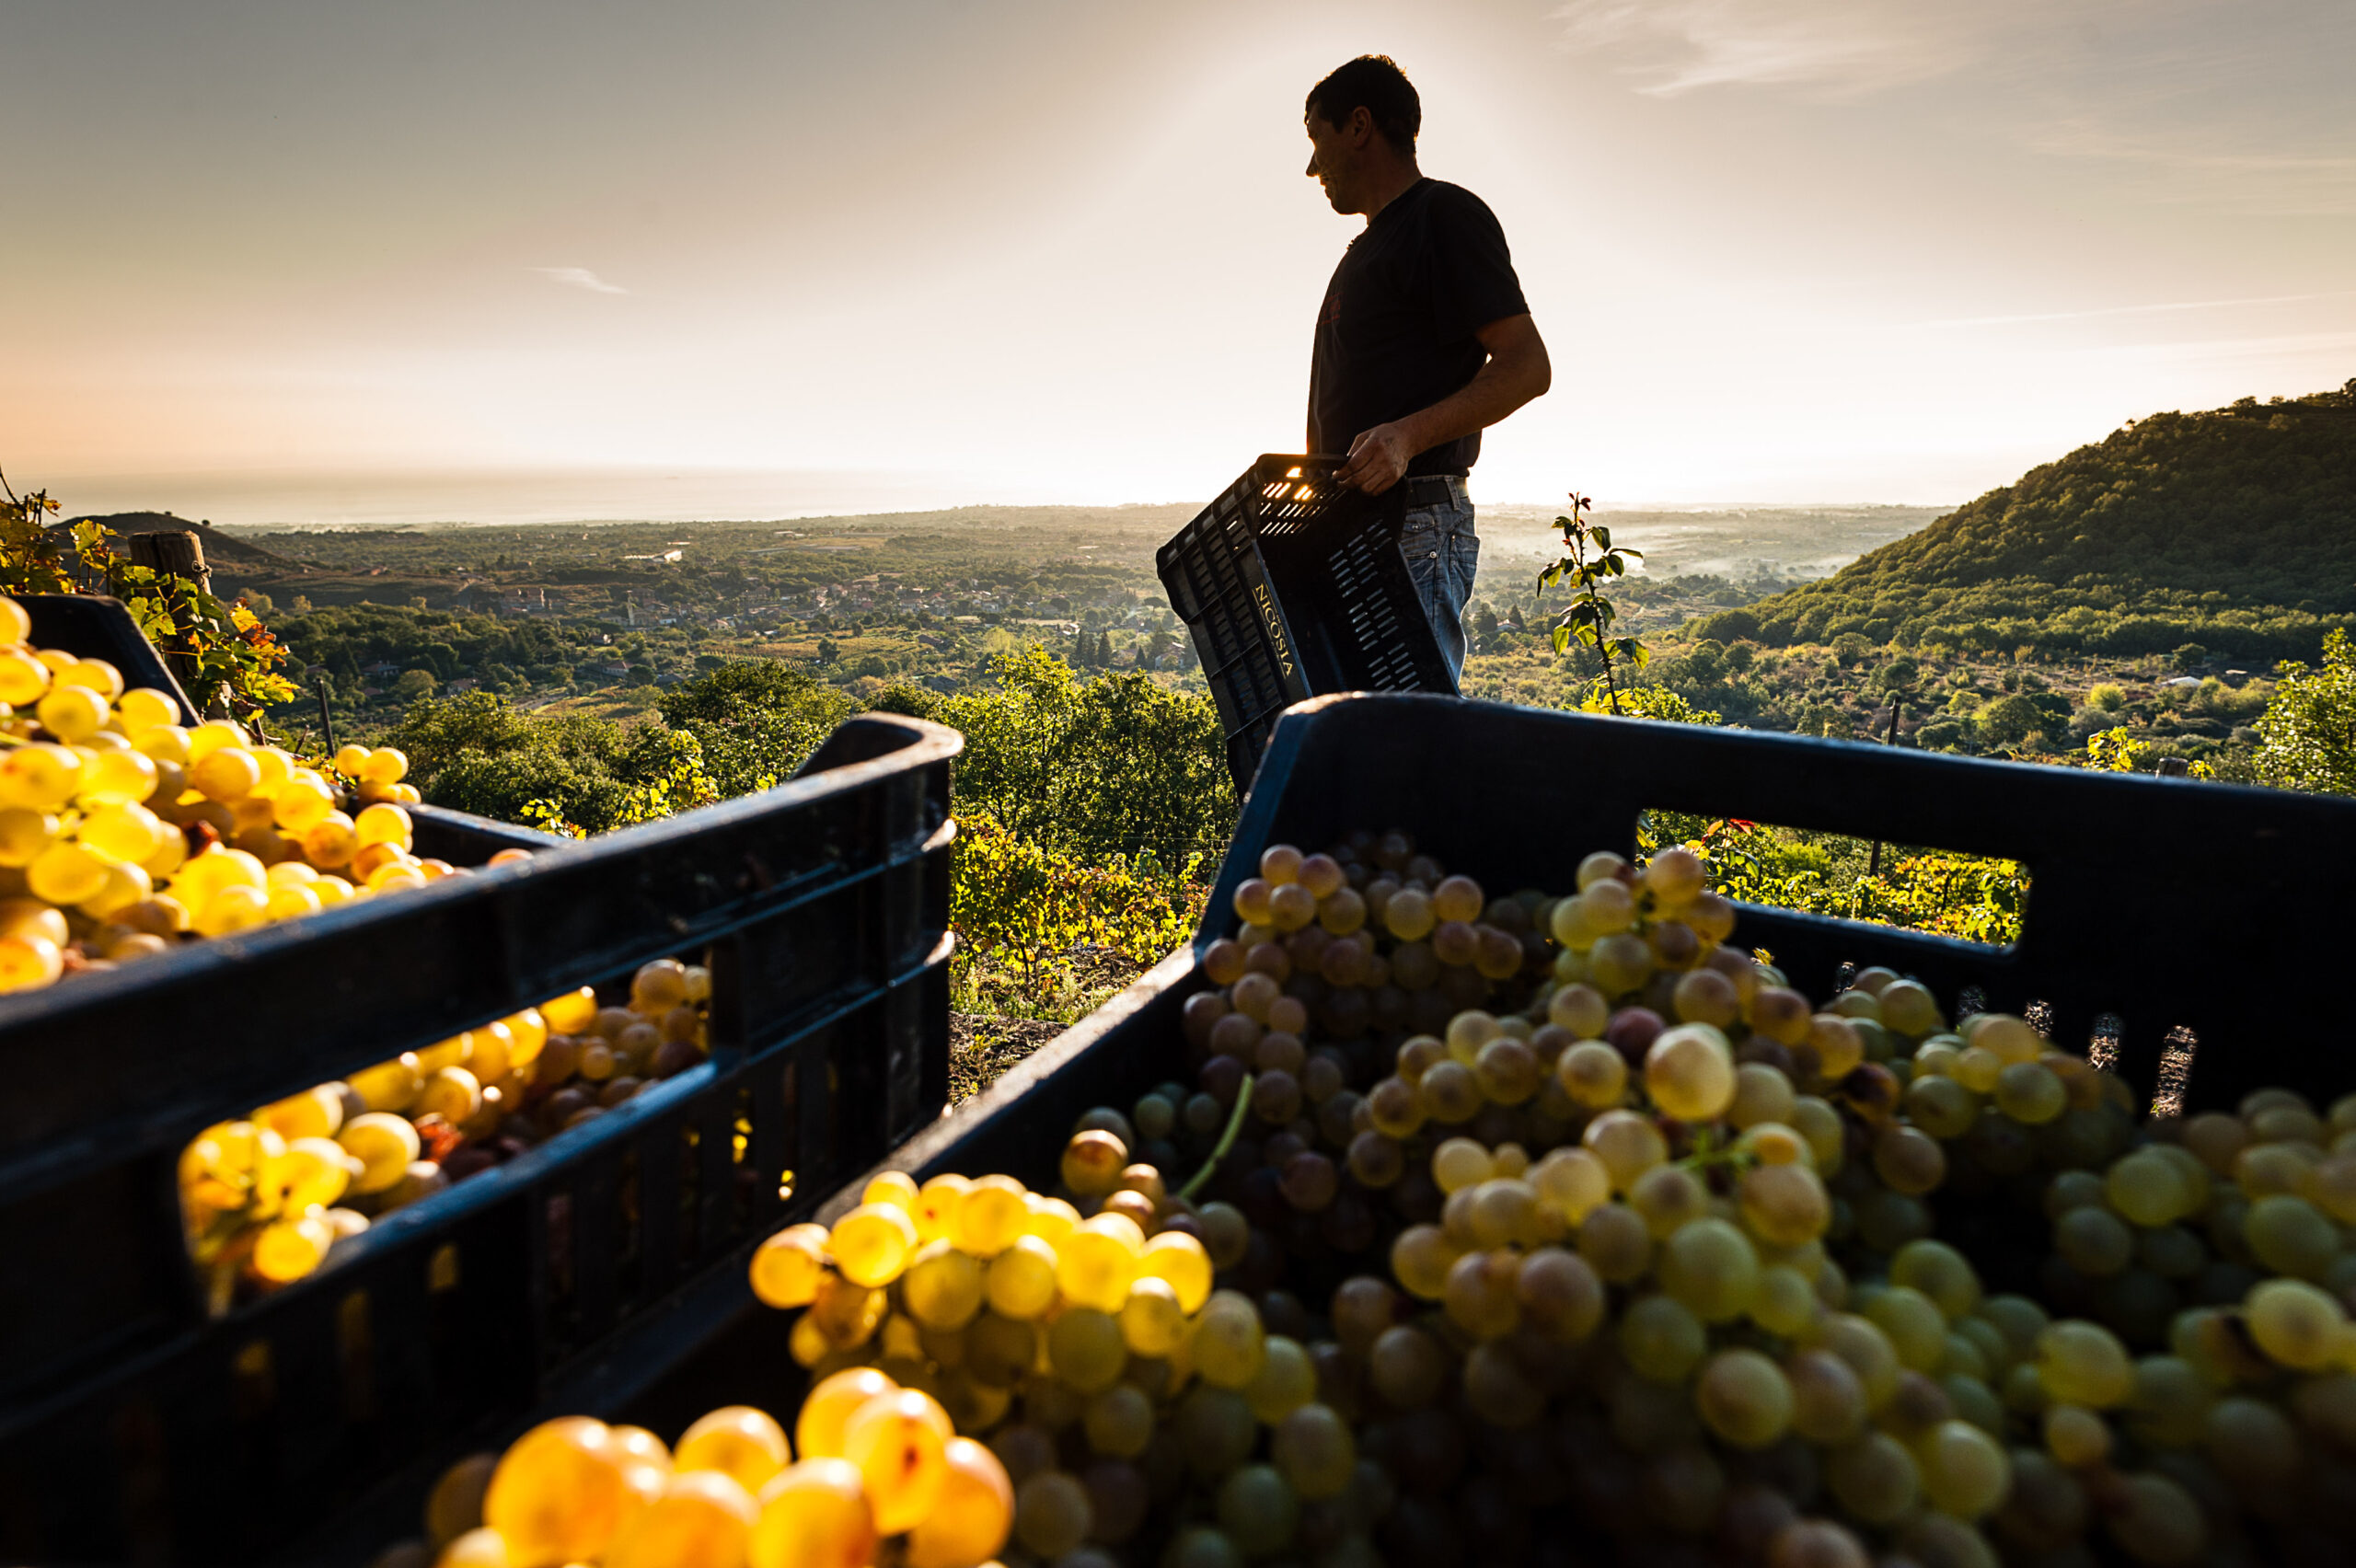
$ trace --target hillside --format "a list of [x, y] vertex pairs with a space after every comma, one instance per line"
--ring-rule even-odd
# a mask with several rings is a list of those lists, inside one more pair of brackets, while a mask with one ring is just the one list
[[2154, 415], [1991, 491], [1919, 532], [1868, 553], [1830, 578], [1697, 622], [1696, 635], [1788, 647], [1858, 633], [1873, 643], [1942, 643], [1989, 651], [2023, 648], [2118, 656], [2165, 652], [2190, 642], [2239, 660], [2313, 659], [2327, 628], [2356, 620], [2356, 379], [2339, 391], [2264, 404], [2246, 398], [2221, 410]]
[[296, 562], [203, 523], [179, 518], [167, 512], [138, 512], [76, 518], [65, 525], [92, 521], [118, 536], [151, 532], [187, 531], [200, 535], [207, 566], [250, 572], [266, 570], [293, 571], [301, 570]]

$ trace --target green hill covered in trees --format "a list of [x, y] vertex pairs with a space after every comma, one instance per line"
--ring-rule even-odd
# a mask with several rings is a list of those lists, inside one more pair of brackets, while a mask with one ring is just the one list
[[1853, 632], [1875, 643], [1949, 647], [1967, 652], [2038, 651], [2112, 656], [2168, 652], [2189, 643], [2239, 660], [2313, 659], [2330, 628], [2356, 623], [2356, 379], [2337, 391], [2261, 404], [2249, 398], [2212, 412], [2155, 414], [1980, 497], [1924, 529], [1867, 554], [1831, 577], [1698, 622], [1696, 636], [1783, 646], [1829, 642]]

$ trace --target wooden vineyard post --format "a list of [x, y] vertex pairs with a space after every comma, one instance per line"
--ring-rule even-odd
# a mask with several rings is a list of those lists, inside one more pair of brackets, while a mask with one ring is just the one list
[[[200, 593], [211, 593], [209, 568], [204, 559], [201, 536], [192, 530], [162, 530], [131, 534], [126, 540], [130, 559], [133, 563], [193, 583]], [[183, 640], [174, 637], [160, 650], [183, 686], [202, 709], [209, 710], [218, 704], [208, 701], [200, 689], [198, 665]]]

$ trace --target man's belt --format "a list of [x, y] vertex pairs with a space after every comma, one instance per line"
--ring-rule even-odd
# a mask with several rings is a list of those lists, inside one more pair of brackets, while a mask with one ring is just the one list
[[1411, 475], [1404, 479], [1405, 499], [1410, 506], [1446, 504], [1453, 499], [1451, 485], [1463, 483], [1465, 475]]

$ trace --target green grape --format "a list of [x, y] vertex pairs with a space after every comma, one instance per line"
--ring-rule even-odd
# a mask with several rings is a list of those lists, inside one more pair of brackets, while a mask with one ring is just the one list
[[1791, 1426], [1795, 1412], [1795, 1392], [1784, 1371], [1758, 1351], [1737, 1348], [1719, 1352], [1704, 1366], [1696, 1385], [1695, 1401], [1703, 1420], [1720, 1438], [1740, 1448], [1761, 1449], [1773, 1443]]
[[2053, 1321], [2038, 1338], [2036, 1370], [2049, 1395], [2057, 1401], [2102, 1410], [2123, 1404], [2133, 1391], [2133, 1369], [2124, 1347], [2108, 1329], [2078, 1319]]
[[1921, 1196], [1937, 1188], [1946, 1175], [1946, 1153], [1935, 1140], [1916, 1128], [1900, 1123], [1885, 1127], [1875, 1139], [1872, 1158], [1876, 1172], [1892, 1192], [1909, 1196]]
[[1027, 1550], [1045, 1559], [1058, 1558], [1080, 1548], [1094, 1524], [1092, 1504], [1088, 1490], [1079, 1480], [1062, 1470], [1048, 1470], [1026, 1479], [1017, 1489], [1012, 1534]]
[[1242, 1389], [1257, 1375], [1264, 1354], [1264, 1332], [1258, 1311], [1249, 1297], [1232, 1290], [1220, 1290], [1211, 1296], [1197, 1321], [1191, 1347], [1197, 1373], [1207, 1381], [1221, 1388]]
[[1518, 1286], [1520, 1259], [1509, 1250], [1465, 1252], [1449, 1270], [1442, 1302], [1449, 1320], [1475, 1339], [1496, 1339], [1513, 1332], [1520, 1320]]
[[1366, 1103], [1373, 1130], [1396, 1141], [1411, 1137], [1424, 1125], [1425, 1113], [1415, 1087], [1394, 1076], [1379, 1081], [1368, 1093]]
[[[1607, 1305], [1602, 1283], [1594, 1269], [1581, 1257], [1557, 1247], [1544, 1247], [1529, 1253], [1519, 1264], [1515, 1289], [1524, 1320], [1539, 1332], [1563, 1343], [1584, 1342], [1601, 1322]], [[1341, 1329], [1339, 1299], [1335, 1317], [1337, 1334]]]
[[1242, 1390], [1255, 1418], [1265, 1424], [1275, 1424], [1287, 1414], [1315, 1399], [1318, 1377], [1307, 1351], [1296, 1341], [1282, 1335], [1266, 1335], [1264, 1340], [1264, 1355], [1259, 1371]]
[[1463, 1124], [1478, 1113], [1485, 1101], [1478, 1082], [1468, 1066], [1452, 1060], [1446, 1060], [1430, 1066], [1417, 1085], [1418, 1107], [1427, 1120], [1449, 1125]]
[[1799, 1271], [1781, 1264], [1761, 1270], [1753, 1295], [1746, 1310], [1752, 1321], [1770, 1333], [1784, 1339], [1797, 1339], [1814, 1320], [1819, 1306], [1812, 1285]]
[[2204, 1412], [2197, 1437], [2207, 1456], [2231, 1485], [2257, 1490], [2271, 1490], [2280, 1486], [2283, 1479], [2296, 1474], [2304, 1463], [2302, 1438], [2293, 1424], [2272, 1404], [2243, 1395], [2218, 1400]]
[[1828, 1101], [1811, 1094], [1796, 1098], [1790, 1123], [1809, 1147], [1819, 1176], [1829, 1179], [1839, 1171], [1844, 1159], [1846, 1145], [1846, 1125], [1839, 1112]]
[[2174, 1482], [2155, 1473], [2129, 1475], [2106, 1501], [2103, 1517], [2114, 1542], [2134, 1562], [2154, 1564], [2193, 1563], [2203, 1560], [2208, 1543], [2208, 1525], [2198, 1502]]
[[1657, 1240], [1666, 1239], [1680, 1228], [1709, 1213], [1710, 1193], [1700, 1179], [1691, 1171], [1673, 1165], [1660, 1165], [1642, 1173], [1632, 1185], [1628, 1196], [1629, 1206], [1642, 1218]]
[[1782, 1528], [1772, 1540], [1765, 1568], [1869, 1568], [1870, 1560], [1865, 1550], [1853, 1534], [1837, 1524], [1823, 1520], [1799, 1519]]
[[1189, 1390], [1177, 1406], [1174, 1427], [1187, 1470], [1199, 1476], [1218, 1476], [1226, 1473], [1248, 1458], [1258, 1435], [1258, 1424], [1242, 1395], [1238, 1391], [1200, 1384]]
[[1036, 1359], [1037, 1330], [1031, 1321], [1007, 1318], [995, 1312], [985, 1312], [977, 1316], [966, 1328], [964, 1368], [974, 1379], [992, 1388], [1006, 1389], [1015, 1386], [1029, 1370]]
[[1091, 1398], [1083, 1411], [1080, 1422], [1090, 1448], [1097, 1454], [1118, 1458], [1134, 1458], [1143, 1453], [1154, 1434], [1155, 1415], [1152, 1401], [1141, 1390], [1127, 1383], [1117, 1383]]
[[1531, 1170], [1529, 1178], [1542, 1203], [1571, 1226], [1579, 1225], [1591, 1211], [1610, 1199], [1611, 1189], [1611, 1176], [1600, 1159], [1585, 1147], [1568, 1147], [1553, 1150]]
[[1958, 1083], [1977, 1095], [1986, 1096], [1994, 1090], [2005, 1063], [1993, 1053], [1980, 1045], [1969, 1045], [1957, 1054], [1948, 1069], [1948, 1074]]
[[2329, 1265], [2340, 1247], [2338, 1229], [2320, 1210], [2302, 1197], [2276, 1193], [2253, 1201], [2240, 1228], [2250, 1251], [2266, 1268], [2277, 1274], [2305, 1279], [2320, 1278]]
[[1335, 1290], [1329, 1313], [1335, 1337], [1345, 1351], [1362, 1357], [1382, 1332], [1399, 1320], [1401, 1303], [1397, 1292], [1385, 1281], [1366, 1274], [1345, 1280]]
[[1827, 1349], [1801, 1349], [1786, 1360], [1784, 1369], [1792, 1398], [1791, 1425], [1800, 1435], [1821, 1447], [1847, 1444], [1864, 1430], [1869, 1413], [1864, 1385], [1847, 1361]]
[[1928, 1239], [1907, 1243], [1891, 1257], [1889, 1277], [1893, 1285], [1910, 1286], [1929, 1297], [1951, 1322], [1963, 1319], [1974, 1310], [1981, 1299], [1981, 1286], [1976, 1272], [1960, 1252], [1945, 1243]]
[[1504, 1430], [1519, 1430], [1533, 1425], [1544, 1412], [1547, 1394], [1505, 1345], [1492, 1341], [1475, 1344], [1467, 1355], [1462, 1376], [1462, 1394], [1466, 1405], [1475, 1418], [1489, 1426]]
[[1627, 1073], [1626, 1061], [1616, 1048], [1598, 1039], [1584, 1039], [1565, 1050], [1556, 1064], [1557, 1081], [1568, 1098], [1576, 1105], [1591, 1110], [1605, 1110], [1620, 1105], [1625, 1095]]
[[1727, 1109], [1727, 1119], [1738, 1128], [1757, 1128], [1764, 1122], [1791, 1126], [1791, 1111], [1797, 1099], [1783, 1071], [1761, 1062], [1744, 1062], [1734, 1070], [1734, 1104]]
[[1299, 1498], [1277, 1468], [1268, 1464], [1250, 1464], [1233, 1470], [1221, 1484], [1217, 1496], [1217, 1516], [1221, 1531], [1248, 1557], [1266, 1557], [1274, 1554], [1291, 1542], [1299, 1522]]
[[1918, 1076], [1911, 1079], [1901, 1096], [1901, 1108], [1911, 1122], [1933, 1136], [1946, 1141], [1965, 1135], [1977, 1122], [1982, 1104], [1981, 1098], [1953, 1078], [1943, 1076]]
[[1817, 1172], [1797, 1162], [1757, 1166], [1744, 1174], [1737, 1189], [1738, 1203], [1744, 1220], [1758, 1236], [1773, 1245], [1794, 1247], [1813, 1241], [1826, 1231], [1831, 1214], [1831, 1198]]
[[1879, 1326], [1864, 1317], [1849, 1313], [1831, 1313], [1816, 1324], [1817, 1345], [1842, 1358], [1856, 1376], [1865, 1393], [1868, 1410], [1879, 1410], [1897, 1389], [1901, 1366], [1895, 1350]]
[[2001, 1329], [1976, 1311], [1969, 1315], [1951, 1320], [1951, 1332], [1971, 1343], [1978, 1352], [1984, 1368], [1983, 1380], [2007, 1368], [2019, 1356]]
[[1675, 1231], [1660, 1247], [1656, 1272], [1666, 1293], [1706, 1323], [1726, 1323], [1742, 1316], [1756, 1295], [1760, 1270], [1751, 1243], [1734, 1225], [1717, 1218], [1699, 1218]]
[[2053, 1122], [2067, 1109], [2067, 1090], [2057, 1074], [2038, 1061], [2016, 1061], [2001, 1070], [1992, 1097], [1998, 1111], [2012, 1120], [2028, 1125], [2040, 1125]]
[[1388, 1329], [1377, 1338], [1368, 1355], [1368, 1377], [1370, 1387], [1387, 1405], [1403, 1412], [1412, 1412], [1430, 1404], [1441, 1393], [1450, 1364], [1438, 1341], [1420, 1328], [1403, 1324]]
[[1994, 1326], [2004, 1336], [2010, 1348], [2010, 1360], [2018, 1361], [2034, 1355], [2038, 1339], [2050, 1320], [2045, 1310], [2031, 1299], [2016, 1295], [2005, 1294], [1988, 1297], [1981, 1304], [1976, 1315]]
[[1438, 1225], [1415, 1225], [1402, 1231], [1392, 1245], [1391, 1259], [1392, 1270], [1402, 1288], [1423, 1300], [1439, 1300], [1446, 1293], [1448, 1275], [1462, 1252]]
[[2140, 1357], [2135, 1364], [2135, 1381], [2125, 1421], [2131, 1433], [2148, 1447], [2184, 1447], [2198, 1441], [2213, 1395], [2193, 1363], [2174, 1355]]
[[1649, 1117], [1630, 1110], [1607, 1111], [1588, 1123], [1581, 1136], [1584, 1147], [1602, 1161], [1615, 1192], [1627, 1192], [1637, 1177], [1668, 1159], [1668, 1143]]
[[2011, 1480], [2011, 1461], [2002, 1443], [1979, 1427], [1963, 1420], [1946, 1420], [1915, 1441], [1914, 1449], [1923, 1492], [1934, 1508], [1963, 1519], [1976, 1519], [1992, 1511], [2004, 1499]]
[[1657, 1453], [1675, 1446], [1698, 1441], [1703, 1433], [1691, 1393], [1682, 1388], [1653, 1382], [1636, 1376], [1615, 1377], [1607, 1390], [1611, 1435], [1623, 1448], [1639, 1455]]
[[944, 1239], [926, 1244], [901, 1277], [902, 1297], [910, 1316], [926, 1328], [951, 1332], [965, 1326], [981, 1309], [984, 1293], [984, 1270], [980, 1262]]
[[1118, 1380], [1128, 1358], [1118, 1320], [1092, 1309], [1074, 1307], [1060, 1313], [1047, 1330], [1047, 1355], [1056, 1376], [1083, 1394], [1093, 1394], [1110, 1388]]
[[1935, 1303], [1921, 1292], [1906, 1286], [1891, 1286], [1877, 1293], [1865, 1307], [1864, 1315], [1882, 1329], [1904, 1366], [1923, 1373], [1936, 1372], [1946, 1356], [1946, 1320]]
[[2055, 1251], [2075, 1271], [2093, 1279], [2114, 1276], [2129, 1265], [2135, 1251], [2135, 1238], [2127, 1224], [2106, 1208], [2088, 1205], [2065, 1210], [2053, 1223], [2052, 1245]]
[[2348, 1320], [2339, 1304], [2324, 1291], [2300, 1279], [2275, 1279], [2263, 1282], [2249, 1293], [2242, 1317], [2259, 1349], [2276, 1363], [2302, 1371], [2318, 1371], [2331, 1365], [2338, 1356]]
[[1857, 1237], [1875, 1251], [1893, 1253], [1909, 1242], [1927, 1237], [1934, 1228], [1930, 1211], [1921, 1199], [1888, 1190], [1876, 1190], [1854, 1208]]
[[1915, 1505], [1922, 1481], [1916, 1461], [1902, 1444], [1886, 1433], [1872, 1430], [1850, 1445], [1833, 1451], [1826, 1458], [1825, 1481], [1845, 1512], [1865, 1524], [1885, 1527], [1900, 1519]]
[[1992, 1369], [1981, 1345], [1972, 1338], [1961, 1332], [1958, 1328], [1951, 1326], [1945, 1339], [1944, 1354], [1936, 1371], [1942, 1378], [1951, 1375], [1960, 1375], [1984, 1381], [1992, 1373]]
[[1679, 1301], [1666, 1295], [1650, 1295], [1634, 1301], [1622, 1317], [1618, 1336], [1622, 1353], [1632, 1370], [1657, 1382], [1680, 1382], [1693, 1368], [1707, 1348], [1706, 1331], [1699, 1319]]
[[1271, 1443], [1271, 1461], [1299, 1497], [1313, 1502], [1340, 1496], [1351, 1484], [1357, 1467], [1356, 1444], [1349, 1424], [1328, 1406], [1311, 1402], [1292, 1410], [1276, 1425]]
[[1940, 1379], [1940, 1385], [1957, 1416], [2000, 1438], [2006, 1435], [2007, 1425], [2004, 1406], [1984, 1380], [1959, 1374], [1949, 1374]]
[[1442, 1193], [1450, 1194], [1489, 1180], [1494, 1173], [1494, 1163], [1487, 1149], [1476, 1140], [1461, 1136], [1446, 1139], [1434, 1150], [1431, 1160], [1431, 1176]]
[[1539, 1239], [1539, 1202], [1536, 1189], [1524, 1180], [1507, 1178], [1486, 1180], [1472, 1190], [1471, 1231], [1475, 1245], [1492, 1249], [1530, 1243]]
[[2143, 1266], [2164, 1278], [2175, 1281], [2194, 1279], [2210, 1262], [2209, 1249], [2193, 1231], [2178, 1224], [2141, 1230], [2136, 1237], [2137, 1257]]
[[1663, 1032], [1647, 1051], [1644, 1069], [1646, 1092], [1664, 1114], [1687, 1123], [1707, 1123], [1721, 1117], [1733, 1102], [1736, 1090], [1735, 1062], [1724, 1032], [1708, 1024], [1689, 1023]]
[[1628, 1285], [1642, 1277], [1651, 1266], [1653, 1245], [1650, 1233], [1643, 1220], [1625, 1205], [1609, 1202], [1591, 1210], [1580, 1227], [1576, 1242], [1578, 1253], [1606, 1283]]
[[2192, 1211], [2194, 1198], [2189, 1183], [2173, 1161], [2153, 1149], [2130, 1154], [2111, 1166], [2106, 1180], [2106, 1194], [2111, 1206], [2128, 1220], [2139, 1226], [2154, 1227], [2168, 1224]]
[[[1547, 1013], [1548, 1020], [1570, 1032], [1580, 1042], [1600, 1040], [1610, 1021], [1610, 1004], [1597, 989], [1583, 983], [1575, 983], [1559, 987], [1548, 999]], [[1558, 941], [1572, 945], [1559, 935], [1562, 917], [1572, 902], [1566, 899], [1556, 905], [1555, 918]]]
[[1161, 1562], [1161, 1568], [1243, 1568], [1244, 1559], [1241, 1551], [1222, 1532], [1211, 1527], [1196, 1525], [1185, 1528], [1174, 1538]]

